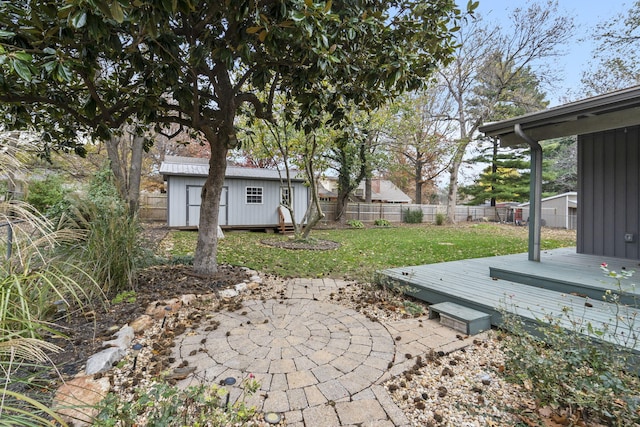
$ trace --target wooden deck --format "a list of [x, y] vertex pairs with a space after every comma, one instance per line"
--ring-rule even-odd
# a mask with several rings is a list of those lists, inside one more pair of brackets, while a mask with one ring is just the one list
[[518, 315], [530, 327], [547, 318], [557, 319], [563, 327], [575, 329], [576, 325], [570, 323], [578, 321], [580, 331], [587, 335], [589, 323], [594, 329], [607, 331], [602, 339], [631, 349], [640, 355], [640, 311], [637, 305], [640, 300], [640, 287], [630, 285], [638, 280], [637, 276], [622, 282], [623, 291], [620, 295], [623, 304], [613, 304], [604, 301], [605, 291], [617, 292], [617, 287], [614, 279], [605, 277], [599, 266], [605, 261], [611, 270], [638, 270], [640, 275], [639, 261], [576, 254], [573, 247], [542, 252], [540, 263], [529, 261], [526, 254], [521, 254], [389, 269], [379, 272], [382, 279], [395, 285], [404, 287], [405, 292], [431, 304], [451, 302], [490, 314], [492, 326], [502, 326], [501, 310]]

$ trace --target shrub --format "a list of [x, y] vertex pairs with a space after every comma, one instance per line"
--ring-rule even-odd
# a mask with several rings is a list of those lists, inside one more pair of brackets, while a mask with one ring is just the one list
[[389, 221], [385, 219], [377, 219], [374, 221], [374, 225], [384, 227], [388, 227], [391, 225]]
[[415, 210], [406, 209], [408, 210], [405, 213], [405, 218], [404, 216], [405, 223], [422, 223], [423, 219], [423, 212], [421, 209]]
[[68, 206], [68, 201], [66, 201], [66, 197], [69, 192], [63, 185], [63, 178], [58, 175], [49, 175], [43, 180], [34, 180], [29, 183], [29, 189], [26, 201], [40, 212], [50, 218], [58, 218]]
[[446, 215], [442, 213], [436, 213], [435, 221], [436, 225], [438, 225], [439, 226], [444, 224], [446, 220]]
[[364, 228], [364, 225], [362, 221], [351, 219], [353, 220], [348, 220], [347, 223], [350, 227], [355, 228]]
[[[624, 348], [602, 341], [597, 338], [612, 332], [606, 325], [603, 330], [596, 329], [590, 324], [584, 324], [581, 317], [566, 309], [561, 317], [547, 316], [535, 329], [536, 337], [527, 332], [521, 320], [511, 315], [503, 314], [505, 327], [513, 333], [505, 340], [506, 372], [515, 380], [523, 383], [531, 390], [542, 405], [567, 408], [570, 413], [602, 418], [607, 425], [622, 426], [640, 422], [640, 400], [637, 395], [640, 383], [637, 373], [637, 356]], [[616, 307], [616, 321], [612, 328], [623, 328], [630, 331], [637, 330], [634, 314], [627, 318], [620, 315], [622, 308], [616, 296], [608, 292], [604, 299]], [[622, 276], [614, 272], [613, 277], [607, 269], [605, 275], [616, 278], [619, 286]], [[562, 325], [571, 324], [573, 329], [567, 331]], [[638, 342], [624, 343], [633, 347]], [[630, 371], [629, 366], [636, 367]]]
[[85, 235], [85, 241], [68, 249], [76, 252], [79, 260], [87, 271], [92, 271], [93, 276], [106, 294], [114, 295], [129, 290], [134, 290], [134, 276], [137, 269], [155, 260], [151, 252], [142, 247], [140, 236], [141, 228], [137, 216], [129, 214], [127, 205], [119, 197], [109, 170], [102, 170], [93, 179], [87, 198], [73, 200], [64, 226], [82, 230]]
[[175, 425], [204, 426], [220, 426], [243, 425], [252, 418], [255, 413], [255, 409], [246, 405], [244, 401], [244, 396], [254, 394], [261, 385], [253, 379], [247, 379], [242, 382], [243, 394], [241, 399], [232, 405], [225, 402], [229, 392], [225, 388], [215, 384], [194, 386], [182, 390], [177, 387], [168, 385], [164, 383], [154, 383], [148, 389], [137, 389], [133, 400], [127, 400], [115, 393], [111, 393], [101, 403], [99, 408], [100, 412], [93, 425], [97, 427], [108, 427], [120, 425], [132, 426], [137, 425], [139, 418], [145, 418], [147, 426], [171, 426]]

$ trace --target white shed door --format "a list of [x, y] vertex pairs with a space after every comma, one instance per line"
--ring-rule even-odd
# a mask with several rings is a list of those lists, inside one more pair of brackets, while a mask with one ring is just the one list
[[[201, 199], [202, 186], [187, 186], [187, 207], [186, 226], [199, 226]], [[227, 186], [222, 188], [219, 212], [219, 225], [228, 225], [228, 212], [227, 208], [228, 192]]]

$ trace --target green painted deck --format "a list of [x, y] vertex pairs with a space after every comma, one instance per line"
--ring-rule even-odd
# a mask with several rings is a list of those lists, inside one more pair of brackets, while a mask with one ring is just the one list
[[638, 260], [628, 260], [577, 254], [573, 247], [542, 252], [540, 262], [529, 261], [526, 254], [520, 254], [389, 269], [379, 272], [383, 280], [404, 288], [406, 293], [431, 304], [451, 302], [490, 314], [492, 326], [502, 326], [501, 310], [520, 316], [528, 326], [534, 326], [540, 320], [550, 317], [558, 319], [565, 328], [573, 328], [572, 321], [579, 321], [584, 333], [588, 336], [588, 323], [596, 330], [608, 331], [601, 339], [627, 347], [640, 354], [640, 311], [636, 305], [640, 299], [640, 287], [630, 286], [640, 277], [635, 275], [629, 280], [622, 282], [624, 291], [621, 296], [625, 303], [616, 305], [604, 301], [603, 296], [607, 290], [616, 291], [615, 281], [604, 276], [599, 266], [605, 261], [611, 270], [637, 270], [640, 276], [640, 264]]

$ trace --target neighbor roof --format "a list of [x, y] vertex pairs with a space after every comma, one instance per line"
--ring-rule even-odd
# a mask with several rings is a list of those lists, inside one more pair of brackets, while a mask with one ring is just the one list
[[486, 135], [499, 137], [502, 145], [509, 146], [525, 143], [515, 132], [515, 126], [519, 125], [526, 135], [532, 139], [538, 141], [572, 135], [579, 135], [621, 128], [640, 124], [640, 85], [563, 105], [538, 112], [532, 113], [509, 119], [484, 125], [478, 129]]
[[[166, 156], [160, 167], [160, 173], [165, 176], [169, 175], [176, 176], [197, 176], [204, 177], [208, 176], [209, 166], [209, 159], [177, 156]], [[281, 180], [278, 170], [271, 169], [243, 167], [227, 166], [225, 176], [227, 178], [239, 178], [269, 180]], [[299, 171], [292, 171], [292, 180], [297, 181], [305, 181], [304, 175]], [[283, 172], [282, 179], [287, 178]]]

